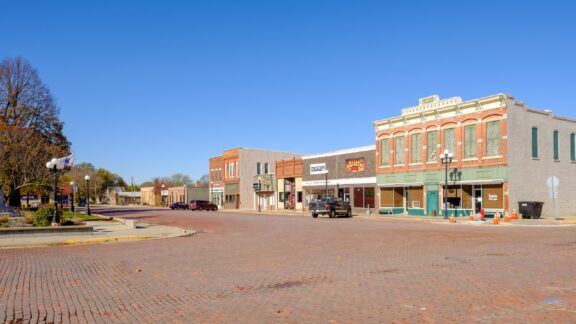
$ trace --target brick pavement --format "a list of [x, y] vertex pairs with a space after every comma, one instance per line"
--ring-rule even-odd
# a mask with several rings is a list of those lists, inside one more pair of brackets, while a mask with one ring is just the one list
[[246, 322], [331, 323], [478, 322], [567, 323], [576, 321], [576, 227], [539, 228], [454, 226], [433, 224], [301, 217], [139, 209], [108, 211], [126, 217], [134, 217], [146, 222], [205, 231], [193, 237], [112, 244], [8, 250], [0, 250], [0, 322], [70, 322], [74, 323], [143, 322]]

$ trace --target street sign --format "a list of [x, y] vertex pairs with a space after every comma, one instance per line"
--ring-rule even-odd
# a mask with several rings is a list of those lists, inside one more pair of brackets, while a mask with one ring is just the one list
[[553, 175], [546, 180], [546, 183], [548, 187], [548, 191], [550, 199], [554, 199], [558, 198], [558, 195], [559, 179]]

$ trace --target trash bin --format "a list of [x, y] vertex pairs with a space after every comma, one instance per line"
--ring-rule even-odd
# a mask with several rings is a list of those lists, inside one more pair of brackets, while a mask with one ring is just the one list
[[522, 216], [523, 219], [537, 219], [541, 217], [543, 202], [533, 201], [520, 201], [519, 204], [519, 211]]

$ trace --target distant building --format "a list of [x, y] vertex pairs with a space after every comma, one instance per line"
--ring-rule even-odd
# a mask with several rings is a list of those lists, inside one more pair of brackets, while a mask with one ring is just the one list
[[222, 208], [224, 201], [224, 161], [222, 156], [217, 156], [209, 159], [209, 200], [220, 208]]
[[302, 185], [304, 192], [304, 204], [306, 208], [310, 202], [323, 197], [337, 197], [349, 202], [355, 213], [364, 213], [375, 208], [375, 188], [376, 184], [375, 169], [375, 145], [358, 147], [311, 155], [302, 156]]
[[140, 189], [141, 195], [141, 203], [142, 205], [153, 206], [160, 206], [161, 204], [161, 200], [160, 191], [154, 190], [156, 189], [152, 186], [148, 187], [143, 187]]
[[276, 171], [277, 183], [278, 199], [277, 210], [304, 210], [303, 199], [302, 174], [302, 159], [294, 157], [294, 158], [286, 160], [280, 160], [276, 161]]
[[[276, 209], [276, 179], [274, 174], [276, 161], [296, 157], [296, 154], [284, 152], [278, 152], [256, 149], [237, 148], [224, 151], [221, 157], [222, 161], [218, 161], [218, 157], [212, 159], [210, 169], [219, 169], [218, 165], [223, 167], [222, 180], [215, 180], [220, 179], [218, 173], [212, 175], [210, 186], [210, 190], [212, 197], [219, 195], [221, 191], [221, 185], [223, 185], [224, 208], [230, 209], [269, 210]], [[261, 186], [257, 186], [259, 181]]]
[[167, 206], [173, 203], [177, 202], [181, 202], [190, 203], [191, 200], [209, 200], [209, 187], [181, 186], [178, 187], [169, 187], [167, 197]]

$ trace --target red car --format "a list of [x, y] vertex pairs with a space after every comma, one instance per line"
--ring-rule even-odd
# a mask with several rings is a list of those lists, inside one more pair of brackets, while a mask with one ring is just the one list
[[201, 210], [216, 211], [218, 210], [218, 206], [208, 201], [202, 200], [193, 200], [190, 202], [189, 209], [192, 210]]

